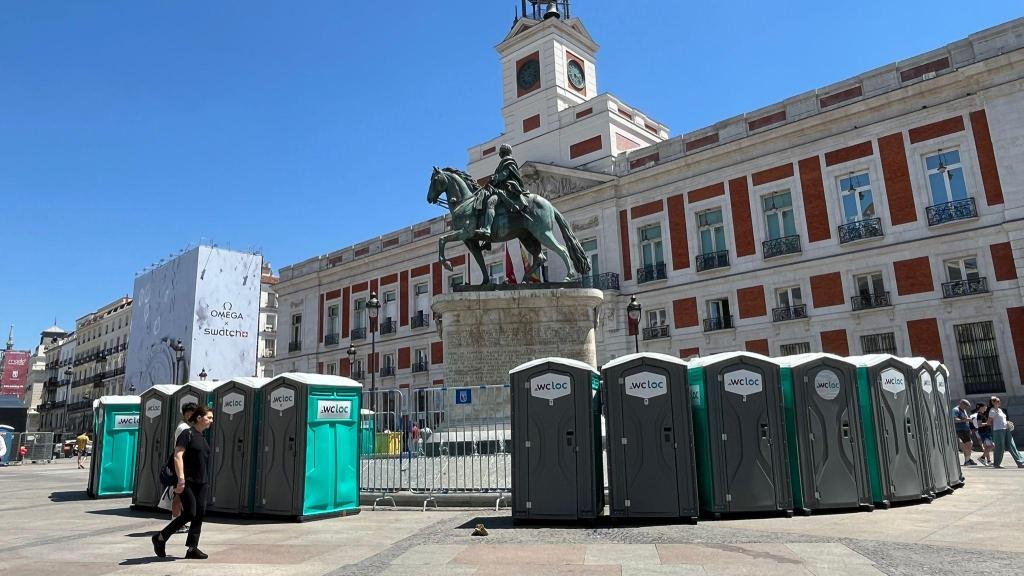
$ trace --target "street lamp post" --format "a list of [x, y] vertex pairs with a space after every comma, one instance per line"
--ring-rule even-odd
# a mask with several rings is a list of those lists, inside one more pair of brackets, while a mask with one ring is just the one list
[[183, 359], [185, 347], [180, 339], [172, 341], [166, 338], [164, 339], [174, 354], [174, 364], [172, 368], [172, 384], [179, 384], [180, 374], [180, 365]]
[[371, 292], [370, 300], [366, 303], [366, 307], [370, 321], [369, 321], [371, 333], [371, 348], [370, 363], [372, 368], [371, 373], [371, 392], [375, 392], [376, 357], [375, 359], [375, 340], [376, 324], [380, 307], [380, 303], [375, 292]]
[[629, 321], [634, 325], [635, 352], [639, 353], [639, 339], [640, 321], [642, 310], [642, 306], [637, 300], [634, 294], [626, 308]]
[[354, 345], [350, 343], [350, 345], [346, 352], [349, 359], [349, 377], [354, 379], [354, 366], [355, 358], [357, 354], [357, 350]]
[[67, 384], [67, 388], [65, 396], [64, 412], [61, 424], [62, 432], [67, 433], [68, 405], [70, 402], [70, 395], [72, 384], [73, 369], [68, 366], [64, 373]]
[[201, 381], [205, 381], [208, 376], [207, 372], [205, 371], [205, 367], [203, 367], [198, 375]]

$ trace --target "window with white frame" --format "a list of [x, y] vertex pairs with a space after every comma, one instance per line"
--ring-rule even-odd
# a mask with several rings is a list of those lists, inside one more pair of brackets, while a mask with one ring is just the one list
[[839, 187], [842, 204], [843, 220], [847, 224], [874, 218], [876, 215], [870, 181], [869, 172], [861, 172], [848, 175], [839, 179]]
[[701, 212], [697, 214], [698, 230], [700, 241], [701, 254], [709, 254], [727, 250], [722, 209], [713, 209]]
[[972, 256], [948, 260], [944, 263], [948, 282], [967, 280], [973, 280], [980, 277], [976, 257]]
[[800, 286], [791, 286], [783, 288], [776, 289], [777, 305], [780, 308], [789, 308], [799, 306], [803, 304], [801, 290]]
[[854, 278], [858, 296], [864, 297], [881, 296], [885, 291], [883, 277], [881, 272], [872, 272], [870, 273], [856, 275]]
[[396, 296], [396, 292], [392, 290], [385, 293], [384, 295], [383, 310], [382, 309], [384, 320], [395, 320], [397, 316]]
[[660, 225], [652, 225], [641, 228], [638, 233], [640, 241], [641, 263], [644, 268], [653, 268], [657, 265], [664, 263], [663, 252], [663, 245]]
[[784, 237], [797, 235], [791, 195], [789, 190], [767, 194], [762, 197], [762, 202], [768, 239], [772, 240]]
[[504, 282], [505, 278], [504, 262], [496, 262], [488, 265], [488, 274], [492, 283], [500, 284]]
[[357, 298], [354, 303], [353, 328], [358, 330], [366, 327], [366, 298]]
[[452, 274], [449, 278], [449, 287], [461, 286], [465, 283], [463, 274]]
[[394, 360], [394, 354], [385, 354], [383, 358], [383, 374], [393, 374], [395, 365]]
[[414, 286], [415, 311], [424, 315], [428, 314], [430, 299], [428, 285], [427, 283], [419, 283]]
[[326, 366], [326, 374], [331, 375], [337, 375], [337, 364], [332, 362], [333, 363], [328, 363]]
[[292, 317], [292, 326], [291, 343], [301, 343], [301, 332], [302, 314], [294, 314]]
[[590, 275], [597, 277], [600, 273], [600, 270], [598, 254], [598, 245], [596, 237], [595, 239], [589, 239], [580, 243], [591, 264], [591, 270]]
[[940, 151], [926, 157], [925, 161], [931, 201], [933, 205], [937, 205], [968, 198], [968, 193], [964, 177], [959, 150]]
[[421, 371], [426, 370], [428, 363], [428, 357], [426, 348], [419, 348], [414, 350], [414, 371]]
[[336, 336], [339, 332], [339, 305], [336, 303], [328, 306], [327, 310], [326, 327], [325, 325], [327, 335]]
[[731, 316], [728, 298], [724, 298], [722, 299], [716, 299], [708, 300], [707, 305], [707, 316], [711, 319], [727, 319]]
[[266, 330], [273, 333], [276, 329], [277, 314], [266, 314], [265, 318], [266, 324]]
[[663, 307], [662, 309], [656, 309], [644, 312], [647, 318], [647, 325], [652, 328], [667, 325], [667, 316], [666, 311]]

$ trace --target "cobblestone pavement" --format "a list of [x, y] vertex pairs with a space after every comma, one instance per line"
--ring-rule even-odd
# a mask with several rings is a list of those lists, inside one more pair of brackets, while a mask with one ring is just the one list
[[[568, 574], [640, 576], [673, 574], [841, 575], [896, 574], [1020, 574], [1024, 547], [1024, 470], [966, 469], [968, 486], [934, 502], [866, 513], [824, 514], [788, 519], [777, 517], [727, 520], [689, 525], [611, 525], [605, 520], [590, 526], [512, 526], [509, 511], [454, 509], [365, 511], [357, 516], [296, 524], [212, 517], [205, 526], [201, 547], [211, 555], [208, 561], [183, 561], [184, 536], [175, 536], [168, 545], [169, 559], [153, 558], [148, 537], [165, 523], [166, 517], [129, 511], [129, 499], [90, 500], [84, 497], [85, 474], [69, 462], [0, 468], [0, 526], [4, 526], [0, 573], [13, 576], [132, 574], [145, 575], [376, 575], [559, 575]], [[480, 539], [470, 534], [476, 523], [485, 523], [491, 535]]]

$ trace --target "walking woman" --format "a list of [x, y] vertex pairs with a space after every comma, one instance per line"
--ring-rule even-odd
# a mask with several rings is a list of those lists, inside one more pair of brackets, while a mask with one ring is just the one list
[[987, 404], [978, 402], [975, 406], [975, 411], [971, 418], [979, 437], [983, 452], [980, 460], [984, 465], [988, 466], [992, 464], [992, 453], [994, 449], [994, 443], [992, 435], [991, 423], [988, 420], [988, 412], [989, 408]]
[[992, 426], [993, 439], [995, 444], [994, 463], [993, 468], [1002, 468], [1001, 464], [1005, 451], [1009, 451], [1012, 458], [1019, 468], [1024, 468], [1024, 457], [1018, 451], [1012, 435], [1012, 429], [1001, 406], [1001, 401], [1000, 397], [992, 396], [989, 405], [989, 420]]
[[179, 481], [174, 489], [182, 504], [182, 513], [168, 524], [163, 530], [152, 537], [154, 551], [158, 557], [165, 557], [166, 540], [185, 524], [191, 522], [186, 540], [187, 552], [185, 558], [190, 559], [205, 559], [209, 556], [198, 549], [198, 545], [208, 498], [208, 467], [210, 448], [203, 435], [213, 422], [213, 412], [204, 406], [198, 404], [189, 419], [190, 427], [180, 433], [176, 441], [174, 456], [174, 467]]

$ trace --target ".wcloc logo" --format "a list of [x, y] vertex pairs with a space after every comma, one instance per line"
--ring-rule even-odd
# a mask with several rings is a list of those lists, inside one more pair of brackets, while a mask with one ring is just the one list
[[745, 369], [728, 372], [722, 376], [724, 391], [739, 395], [743, 397], [745, 402], [747, 396], [762, 392], [763, 388], [763, 380], [762, 375]]
[[931, 375], [925, 371], [920, 371], [919, 378], [921, 383], [921, 387], [924, 392], [930, 395], [933, 391], [932, 380]]
[[228, 415], [232, 415], [242, 411], [244, 408], [244, 397], [241, 393], [233, 392], [224, 396], [222, 400], [222, 412]]
[[136, 414], [124, 414], [116, 416], [114, 424], [114, 430], [130, 429], [134, 429], [138, 428], [140, 421], [140, 416]]
[[544, 375], [536, 376], [530, 380], [530, 388], [532, 396], [552, 401], [555, 399], [569, 395], [571, 392], [571, 379], [566, 375], [549, 373]]
[[349, 420], [352, 416], [352, 402], [348, 400], [317, 400], [317, 409], [316, 420]]
[[156, 418], [160, 416], [162, 412], [162, 402], [158, 399], [153, 398], [147, 401], [145, 408], [145, 413], [146, 417], [151, 419]]
[[939, 392], [945, 395], [946, 391], [946, 384], [945, 379], [943, 374], [938, 374], [936, 377], [936, 386]]
[[667, 394], [667, 381], [665, 376], [650, 372], [641, 372], [627, 376], [623, 380], [626, 395], [644, 399], [646, 404], [648, 399]]
[[295, 391], [288, 387], [279, 387], [271, 392], [270, 397], [270, 406], [272, 410], [282, 411], [290, 408], [294, 406], [295, 395]]
[[838, 375], [834, 372], [830, 370], [822, 370], [814, 377], [814, 388], [816, 393], [822, 398], [826, 400], [833, 400], [837, 397], [841, 390], [841, 384]]
[[887, 368], [880, 373], [881, 386], [883, 390], [887, 391], [895, 395], [905, 390], [906, 384], [905, 377], [902, 372], [892, 368]]

